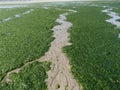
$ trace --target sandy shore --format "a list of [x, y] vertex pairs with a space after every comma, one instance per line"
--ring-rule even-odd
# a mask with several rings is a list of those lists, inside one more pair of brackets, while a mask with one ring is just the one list
[[76, 0], [32, 0], [28, 1], [0, 1], [0, 4], [27, 4], [36, 3], [49, 2], [63, 2], [74, 1], [78, 1]]

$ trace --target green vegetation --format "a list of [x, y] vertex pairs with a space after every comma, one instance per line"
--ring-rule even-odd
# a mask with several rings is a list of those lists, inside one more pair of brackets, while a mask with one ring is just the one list
[[15, 14], [19, 14], [25, 12], [27, 10], [29, 10], [29, 8], [14, 8], [10, 9], [0, 9], [0, 20], [2, 20], [9, 17], [14, 17]]
[[120, 19], [116, 20], [120, 22]]
[[[23, 15], [19, 18], [13, 18], [12, 20], [2, 23], [0, 23], [0, 79], [1, 81], [6, 74], [6, 73], [10, 71], [20, 67], [26, 63], [37, 59], [41, 57], [48, 49], [50, 45], [50, 43], [53, 39], [52, 34], [52, 27], [56, 24], [55, 21], [59, 14], [63, 12], [64, 11], [58, 11], [52, 8], [52, 9], [47, 10], [39, 8], [34, 8], [34, 11], [26, 15]], [[25, 70], [19, 73], [21, 74], [17, 75], [13, 75], [13, 81], [15, 78], [15, 82], [13, 83], [7, 84], [5, 85], [5, 89], [3, 88], [4, 86], [0, 84], [0, 90], [15, 90], [18, 88], [17, 90], [23, 90], [23, 88], [23, 86], [18, 86], [21, 85], [23, 81], [23, 85], [24, 83], [24, 82], [28, 84], [26, 88], [24, 88], [26, 90], [37, 90], [38, 86], [39, 84], [40, 88], [39, 86], [40, 90], [45, 90], [44, 87], [44, 85], [46, 89], [46, 87], [43, 82], [46, 76], [45, 71], [46, 73], [46, 70], [41, 68], [42, 66], [39, 67], [39, 64], [35, 63], [37, 64], [32, 64], [32, 66], [27, 66]], [[9, 15], [13, 15], [13, 13], [20, 13], [25, 10], [29, 10], [29, 8], [25, 8], [20, 10], [18, 8], [18, 12], [17, 9], [14, 11], [13, 9], [13, 12], [11, 10], [11, 14], [9, 11]], [[31, 73], [34, 71], [35, 71], [33, 76], [37, 74], [37, 70], [38, 71], [38, 75], [32, 78]], [[2, 17], [4, 17], [4, 12], [6, 15], [6, 11], [2, 12], [1, 18]], [[38, 84], [38, 79], [40, 81]], [[33, 71], [31, 71], [31, 69], [32, 68]], [[23, 76], [22, 78], [22, 74], [24, 74]], [[31, 67], [35, 66], [34, 68]], [[30, 71], [32, 72], [28, 72], [30, 73], [27, 72]], [[45, 76], [43, 75], [44, 73], [45, 75]], [[41, 87], [43, 87], [43, 89], [42, 89]], [[37, 86], [33, 86], [36, 85], [37, 85]], [[39, 76], [40, 74], [40, 78]]]
[[87, 7], [79, 7], [81, 8], [77, 9], [78, 13], [74, 14], [68, 16], [68, 20], [73, 23], [73, 26], [69, 32], [70, 32], [71, 36], [71, 40], [69, 41], [73, 44], [70, 46], [68, 46], [63, 49], [65, 53], [66, 53], [70, 60], [72, 72], [77, 80], [82, 85], [84, 90], [120, 90], [120, 45], [120, 40], [118, 37], [119, 30], [114, 30], [114, 26], [106, 22], [105, 23], [106, 18], [111, 18], [106, 15], [100, 12], [102, 8], [94, 7], [89, 7], [85, 6]]
[[[40, 8], [39, 4], [33, 4], [28, 8], [0, 9], [0, 20], [5, 18], [12, 17], [16, 14], [19, 14], [32, 8], [35, 10], [26, 15], [23, 15], [19, 18], [14, 18], [11, 20], [0, 24], [0, 80], [1, 82], [6, 73], [22, 66], [26, 63], [37, 59], [44, 55], [50, 46], [50, 42], [53, 40], [51, 28], [57, 23], [54, 22], [59, 15], [60, 14], [66, 12], [63, 10], [55, 10], [55, 8], [68, 9], [72, 9], [73, 7], [79, 12], [68, 15], [68, 21], [72, 22], [73, 26], [69, 32], [71, 34], [70, 38], [71, 46], [67, 46], [63, 49], [67, 56], [69, 57], [71, 66], [71, 70], [76, 80], [80, 83], [84, 90], [120, 90], [120, 39], [118, 38], [119, 30], [115, 30], [115, 26], [112, 25], [104, 21], [109, 17], [100, 11], [104, 8], [96, 7], [89, 7], [85, 5], [91, 5], [91, 3], [82, 4], [78, 3], [59, 4], [55, 3], [51, 3], [51, 8], [47, 10]], [[50, 70], [50, 62], [35, 62], [25, 67], [17, 74], [10, 74], [11, 83], [6, 83], [0, 82], [0, 89], [1, 90], [46, 90], [47, 88], [45, 81], [47, 77], [46, 71]], [[112, 2], [110, 3], [101, 1], [102, 2], [93, 2], [101, 6], [106, 5], [108, 6], [119, 7], [119, 2]], [[120, 13], [120, 9], [113, 9], [118, 13]], [[56, 89], [60, 88], [60, 84], [56, 84]], [[44, 3], [43, 7], [46, 4]]]
[[56, 89], [59, 89], [60, 87], [60, 85], [58, 84], [56, 84]]
[[48, 71], [50, 67], [50, 63], [44, 62], [42, 63], [37, 62], [33, 63], [25, 67], [21, 70], [19, 74], [11, 74], [10, 78], [12, 81], [12, 82], [8, 84], [4, 83], [0, 83], [0, 90], [47, 90], [47, 87], [45, 83], [45, 80], [47, 77], [46, 71]]

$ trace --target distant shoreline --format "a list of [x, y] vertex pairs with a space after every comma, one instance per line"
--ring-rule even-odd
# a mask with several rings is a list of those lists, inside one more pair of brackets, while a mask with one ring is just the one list
[[38, 3], [51, 2], [65, 2], [76, 1], [78, 0], [35, 0], [33, 1], [0, 1], [0, 4], [25, 4]]

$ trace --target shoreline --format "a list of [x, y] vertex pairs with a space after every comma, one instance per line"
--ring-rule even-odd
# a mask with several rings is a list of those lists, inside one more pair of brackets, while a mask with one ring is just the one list
[[76, 0], [37, 0], [33, 1], [0, 1], [0, 5], [4, 4], [2, 5], [9, 4], [26, 4], [39, 3], [44, 3], [57, 2], [67, 2], [78, 1]]

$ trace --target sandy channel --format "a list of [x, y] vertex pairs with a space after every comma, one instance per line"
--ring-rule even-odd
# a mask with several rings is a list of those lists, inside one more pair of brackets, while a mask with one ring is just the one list
[[46, 55], [41, 58], [40, 57], [40, 61], [50, 61], [52, 62], [51, 69], [52, 70], [48, 71], [48, 79], [46, 80], [48, 87], [49, 90], [57, 90], [55, 89], [62, 90], [80, 90], [79, 86], [75, 79], [73, 77], [71, 73], [70, 72], [70, 66], [69, 61], [65, 54], [62, 52], [62, 48], [65, 46], [70, 45], [69, 40], [69, 33], [66, 31], [73, 25], [69, 22], [65, 21], [66, 19], [66, 15], [68, 15], [68, 13], [63, 13], [65, 14], [61, 14], [59, 18], [55, 21], [61, 25], [59, 25], [55, 26], [52, 30], [53, 30], [55, 39], [51, 44], [51, 46], [48, 52], [44, 54]]

